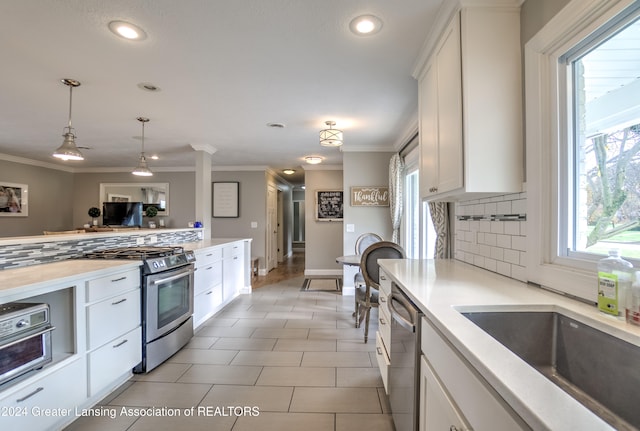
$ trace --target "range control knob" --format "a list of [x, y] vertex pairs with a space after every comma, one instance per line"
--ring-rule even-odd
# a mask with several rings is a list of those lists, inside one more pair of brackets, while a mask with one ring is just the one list
[[21, 319], [16, 323], [16, 327], [19, 328], [23, 328], [29, 325], [29, 321], [28, 321], [25, 319]]

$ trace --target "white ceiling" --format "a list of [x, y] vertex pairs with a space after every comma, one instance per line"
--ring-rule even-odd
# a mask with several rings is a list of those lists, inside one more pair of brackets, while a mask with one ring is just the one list
[[[145, 127], [146, 154], [158, 154], [160, 159], [149, 163], [152, 170], [186, 167], [194, 168], [195, 158], [191, 145], [207, 145], [217, 149], [212, 158], [215, 166], [268, 166], [276, 170], [300, 166], [305, 155], [321, 155], [327, 164], [342, 164], [342, 153], [337, 149], [320, 147], [317, 134], [327, 120], [334, 120], [344, 132], [344, 151], [393, 150], [415, 124], [417, 105], [417, 84], [411, 76], [412, 68], [442, 0], [24, 0], [0, 2], [0, 53], [2, 76], [0, 83], [0, 153], [68, 166], [83, 172], [101, 168], [134, 168], [140, 149], [141, 126], [136, 117], [150, 117]], [[86, 147], [84, 162], [58, 162], [50, 155], [62, 142], [62, 133], [68, 119], [69, 88], [59, 81], [63, 78], [77, 79], [83, 84], [73, 91], [73, 122], [78, 146]], [[384, 22], [381, 33], [367, 37], [357, 36], [348, 31], [351, 19], [362, 14], [376, 14]], [[125, 20], [144, 28], [149, 38], [135, 43], [117, 37], [107, 29], [111, 20]], [[154, 93], [138, 89], [139, 83], [152, 83], [162, 90]], [[273, 122], [286, 124], [282, 130], [266, 127]]]

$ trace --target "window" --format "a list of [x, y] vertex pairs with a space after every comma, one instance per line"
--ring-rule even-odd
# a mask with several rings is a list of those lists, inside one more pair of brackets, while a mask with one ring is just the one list
[[567, 57], [567, 66], [571, 69], [569, 86], [573, 98], [572, 111], [573, 146], [570, 167], [573, 174], [570, 191], [575, 204], [570, 213], [567, 241], [568, 254], [580, 257], [582, 252], [604, 256], [611, 247], [619, 248], [622, 255], [628, 258], [640, 258], [640, 21], [635, 10], [630, 16], [623, 15], [604, 26], [596, 36], [586, 40], [573, 55]]
[[527, 278], [531, 281], [594, 302], [596, 298], [595, 278], [596, 262], [612, 247], [620, 248], [625, 258], [635, 256], [640, 266], [640, 191], [640, 47], [640, 0], [618, 0], [595, 2], [573, 0], [525, 45], [525, 68], [528, 225]]
[[427, 204], [421, 202], [419, 190], [419, 152], [417, 147], [405, 157], [404, 205], [402, 228], [403, 241], [402, 243], [408, 258], [413, 259], [433, 258], [434, 252], [436, 235], [430, 217]]

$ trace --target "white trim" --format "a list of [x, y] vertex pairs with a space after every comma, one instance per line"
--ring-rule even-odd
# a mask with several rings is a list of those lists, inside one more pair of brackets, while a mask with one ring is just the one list
[[565, 225], [558, 222], [563, 219], [558, 214], [562, 201], [559, 169], [562, 156], [561, 145], [569, 139], [567, 112], [560, 103], [567, 98], [562, 95], [567, 92], [564, 69], [558, 66], [559, 57], [628, 6], [632, 4], [634, 0], [573, 0], [563, 9], [525, 45], [526, 142], [527, 156], [527, 242], [529, 246], [527, 254], [527, 276], [529, 281], [593, 302], [597, 300], [595, 262], [559, 256], [559, 228]]

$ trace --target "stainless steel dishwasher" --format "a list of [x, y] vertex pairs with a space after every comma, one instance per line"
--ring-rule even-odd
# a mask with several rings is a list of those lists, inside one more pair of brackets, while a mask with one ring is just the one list
[[389, 303], [391, 314], [391, 335], [389, 381], [389, 398], [396, 431], [418, 431], [418, 395], [420, 343], [420, 324], [422, 313], [398, 287], [395, 283], [392, 283], [392, 290]]

